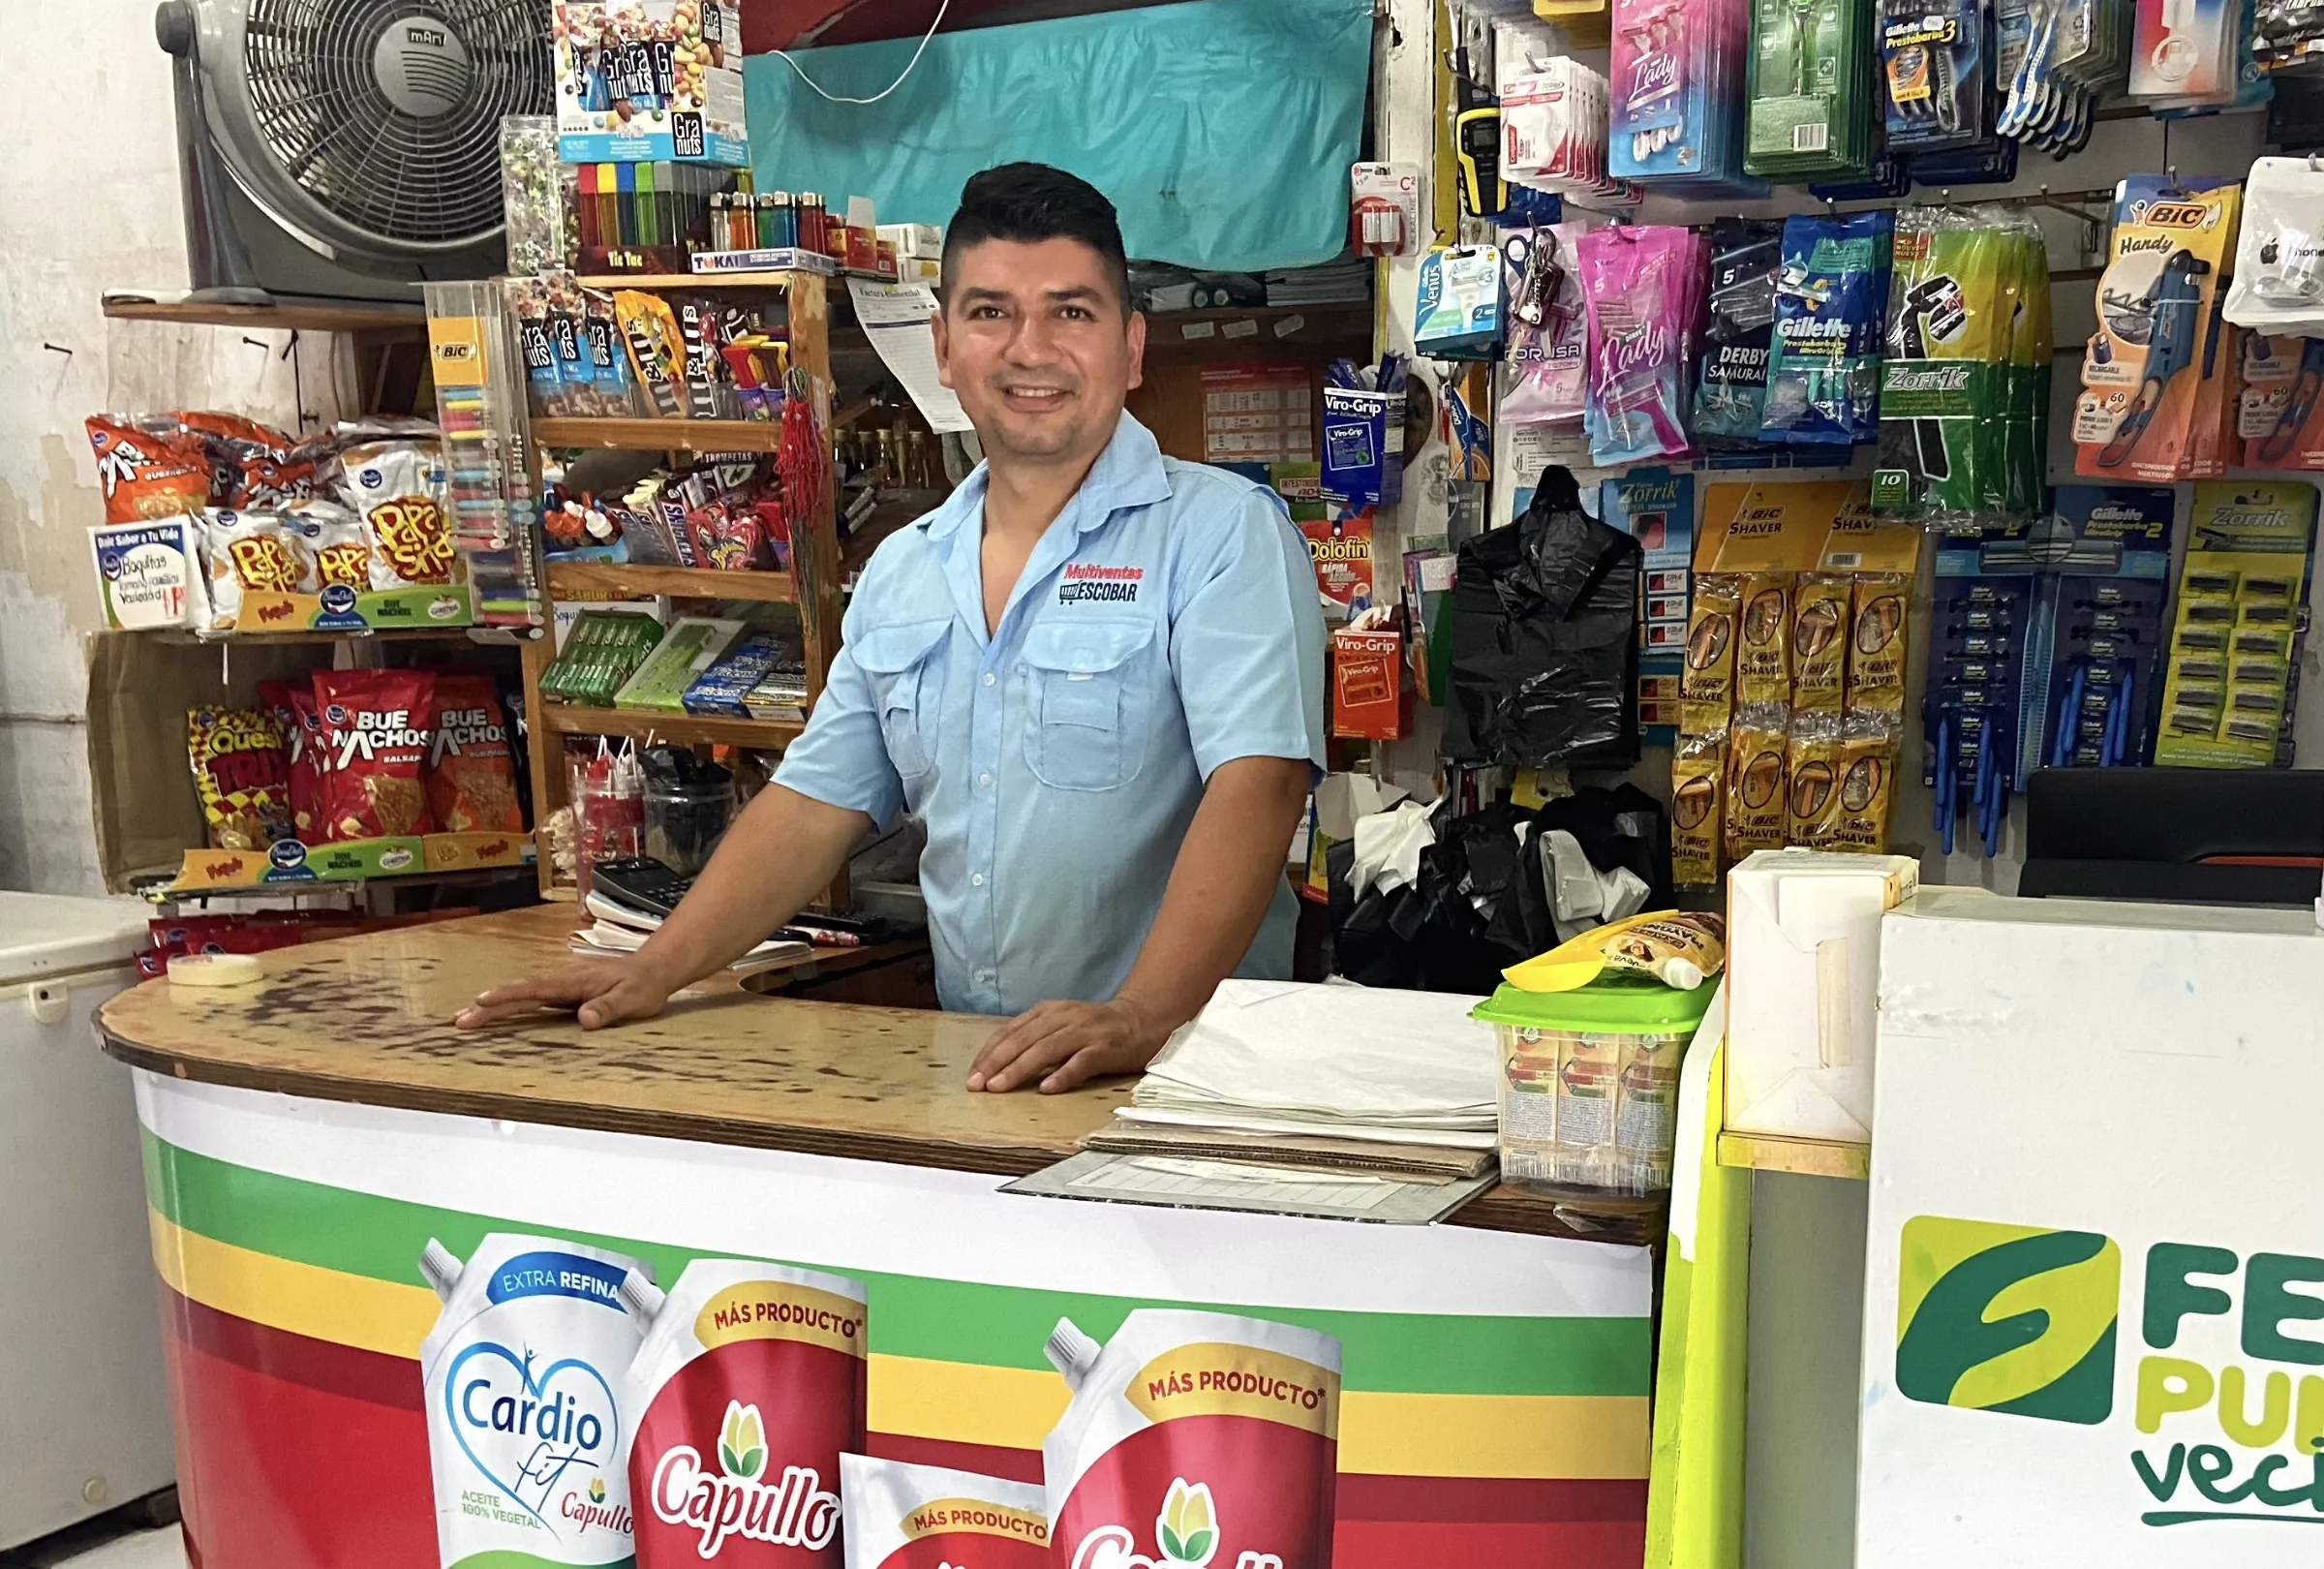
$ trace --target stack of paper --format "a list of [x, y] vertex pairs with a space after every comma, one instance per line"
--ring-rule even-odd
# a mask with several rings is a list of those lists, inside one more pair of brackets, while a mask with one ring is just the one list
[[[593, 927], [574, 933], [567, 943], [570, 951], [586, 957], [622, 958], [639, 950], [662, 923], [662, 915], [628, 903], [608, 887], [595, 886], [583, 900], [583, 908], [596, 919]], [[727, 968], [732, 974], [748, 974], [812, 954], [811, 944], [800, 940], [771, 939], [761, 943]]]
[[1465, 1150], [1490, 1150], [1496, 1143], [1500, 1065], [1495, 1035], [1468, 1017], [1478, 998], [1346, 986], [1229, 980], [1198, 1017], [1175, 1034], [1116, 1117], [1123, 1123]]

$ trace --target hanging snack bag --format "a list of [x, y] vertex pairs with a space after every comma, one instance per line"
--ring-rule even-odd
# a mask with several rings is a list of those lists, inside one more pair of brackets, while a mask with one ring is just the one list
[[1870, 442], [1878, 432], [1881, 344], [1888, 299], [1892, 219], [1883, 211], [1838, 219], [1797, 216], [1785, 220], [1782, 271], [1777, 285], [1773, 347], [1761, 433], [1766, 440], [1792, 444], [1844, 445]]
[[202, 707], [188, 710], [189, 758], [206, 822], [209, 846], [229, 850], [263, 850], [279, 840], [293, 837], [289, 772], [282, 726], [269, 711]]
[[439, 443], [392, 439], [351, 446], [341, 454], [340, 498], [363, 519], [371, 551], [371, 588], [381, 591], [451, 583], [454, 547], [444, 508], [446, 479]]
[[284, 731], [291, 827], [299, 841], [312, 845], [321, 842], [320, 822], [322, 804], [322, 756], [321, 721], [310, 681], [290, 683], [260, 682], [257, 690]]
[[2126, 178], [2118, 185], [2109, 262], [2097, 285], [2098, 327], [2089, 341], [2073, 418], [2077, 475], [2092, 478], [2169, 483], [2184, 476], [2203, 365], [2212, 353], [2216, 294], [2234, 255], [2242, 186], [2231, 181], [2147, 175]]
[[508, 725], [492, 680], [480, 674], [442, 673], [436, 680], [434, 736], [425, 782], [429, 808], [439, 832], [522, 832], [524, 824], [515, 784]]
[[419, 1350], [441, 1557], [443, 1567], [488, 1563], [573, 1566], [625, 1565], [632, 1560], [627, 1477], [620, 1461], [630, 1425], [615, 1392], [639, 1349], [643, 1327], [620, 1298], [624, 1277], [647, 1266], [608, 1250], [542, 1237], [487, 1235], [465, 1265], [437, 1240], [427, 1242], [418, 1269], [443, 1306]]
[[199, 514], [209, 503], [210, 477], [205, 457], [187, 444], [141, 429], [130, 415], [91, 415], [84, 421], [94, 453], [108, 524], [130, 523], [183, 514]]
[[281, 431], [237, 415], [209, 411], [187, 411], [174, 416], [192, 440], [200, 444], [213, 464], [213, 504], [238, 509], [271, 509], [312, 495], [315, 477], [314, 454]]
[[1791, 703], [1795, 711], [1837, 712], [1843, 705], [1851, 592], [1848, 579], [1819, 573], [1800, 577], [1793, 592], [1791, 638]]
[[239, 622], [245, 594], [289, 594], [298, 592], [314, 570], [298, 532], [286, 528], [280, 515], [268, 512], [243, 512], [213, 508], [202, 513], [202, 552], [207, 565], [212, 630], [232, 630]]
[[1739, 710], [1729, 733], [1728, 749], [1728, 776], [1724, 815], [1724, 843], [1727, 859], [1732, 864], [1760, 849], [1780, 848], [1785, 845], [1787, 799], [1785, 771], [1787, 739], [1785, 711], [1778, 707], [1760, 706]]
[[1051, 1560], [1044, 1491], [1040, 1486], [957, 1470], [847, 1454], [839, 1461], [847, 1569], [1048, 1569]]
[[1780, 223], [1721, 217], [1711, 230], [1712, 269], [1709, 285], [1710, 317], [1695, 388], [1693, 429], [1697, 442], [1710, 446], [1757, 446], [1760, 440], [1775, 310], [1774, 292], [1783, 262]]
[[1905, 684], [1908, 579], [1896, 573], [1862, 573], [1852, 579], [1852, 617], [1848, 644], [1847, 704], [1849, 710], [1902, 714]]
[[318, 498], [292, 503], [281, 514], [287, 528], [293, 530], [301, 540], [311, 567], [300, 592], [319, 593], [323, 589], [339, 585], [358, 593], [370, 591], [372, 552], [362, 519], [335, 502]]
[[1741, 579], [1735, 678], [1738, 705], [1786, 704], [1790, 691], [1789, 658], [1791, 575], [1780, 573], [1754, 573]]
[[1725, 736], [1724, 732], [1682, 735], [1674, 751], [1672, 770], [1672, 857], [1674, 884], [1681, 889], [1706, 889], [1718, 886], [1725, 777]]
[[432, 750], [436, 675], [409, 670], [316, 671], [313, 678], [326, 758], [321, 837], [331, 842], [427, 834], [436, 830], [422, 776]]
[[1140, 1308], [1102, 1348], [1068, 1320], [1060, 1320], [1045, 1350], [1074, 1394], [1064, 1416], [1044, 1442], [1044, 1470], [1055, 1562], [1062, 1564], [1270, 1564], [1286, 1569], [1329, 1569], [1332, 1552], [1341, 1349], [1333, 1337], [1270, 1321], [1208, 1312]]
[[649, 1328], [621, 1390], [636, 1434], [626, 1452], [639, 1569], [678, 1569], [714, 1560], [729, 1569], [843, 1569], [839, 1458], [866, 1444], [866, 1288], [852, 1279], [750, 1261], [696, 1259], [665, 1295], [639, 1275], [625, 1283], [623, 1301]]

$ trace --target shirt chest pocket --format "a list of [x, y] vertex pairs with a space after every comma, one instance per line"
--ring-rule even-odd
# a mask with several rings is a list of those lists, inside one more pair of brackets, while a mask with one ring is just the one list
[[1065, 789], [1103, 790], [1116, 787], [1135, 778], [1145, 759], [1150, 696], [1146, 664], [1155, 629], [1148, 619], [1080, 622], [1032, 628], [1023, 648], [1027, 686], [1026, 762], [1042, 784]]
[[908, 784], [924, 776], [933, 764], [943, 685], [942, 648], [952, 623], [949, 617], [892, 624], [866, 629], [848, 647], [849, 655], [866, 675], [878, 711], [883, 740], [898, 777]]

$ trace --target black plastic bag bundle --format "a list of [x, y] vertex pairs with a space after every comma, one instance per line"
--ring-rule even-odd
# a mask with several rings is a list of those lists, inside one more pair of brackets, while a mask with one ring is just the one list
[[1530, 508], [1512, 527], [1488, 531], [1461, 544], [1452, 611], [1449, 704], [1444, 744], [1449, 760], [1463, 765], [1629, 767], [1641, 754], [1636, 698], [1638, 679], [1637, 616], [1642, 549], [1634, 538], [1585, 515], [1572, 473], [1554, 466], [1544, 471]]

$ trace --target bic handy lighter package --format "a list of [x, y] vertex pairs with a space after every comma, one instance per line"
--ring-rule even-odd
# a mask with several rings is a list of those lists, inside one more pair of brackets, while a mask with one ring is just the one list
[[1341, 1349], [1330, 1335], [1263, 1320], [1199, 1311], [1137, 1309], [1102, 1347], [1068, 1320], [1060, 1320], [1045, 1350], [1074, 1393], [1066, 1413], [1043, 1444], [1047, 1496], [1058, 1569], [1328, 1569], [1331, 1559]]
[[955, 1470], [849, 1454], [840, 1460], [847, 1569], [1048, 1569], [1050, 1553], [1044, 1491], [1040, 1486]]
[[623, 1302], [650, 1326], [623, 1387], [624, 1408], [633, 1413], [634, 1435], [626, 1451], [639, 1569], [716, 1565], [720, 1569], [842, 1569], [840, 1456], [865, 1448], [867, 1387], [865, 1287], [852, 1279], [751, 1261], [697, 1260], [689, 1264], [665, 1297], [639, 1274], [623, 1283]]
[[638, 1349], [643, 1327], [620, 1300], [623, 1278], [645, 1265], [610, 1251], [551, 1239], [495, 1233], [484, 1238], [466, 1265], [434, 1239], [423, 1252], [419, 1269], [443, 1305], [420, 1350], [442, 1565], [604, 1565], [627, 1563], [632, 1554], [627, 1489], [620, 1459], [627, 1434], [616, 1388]]

